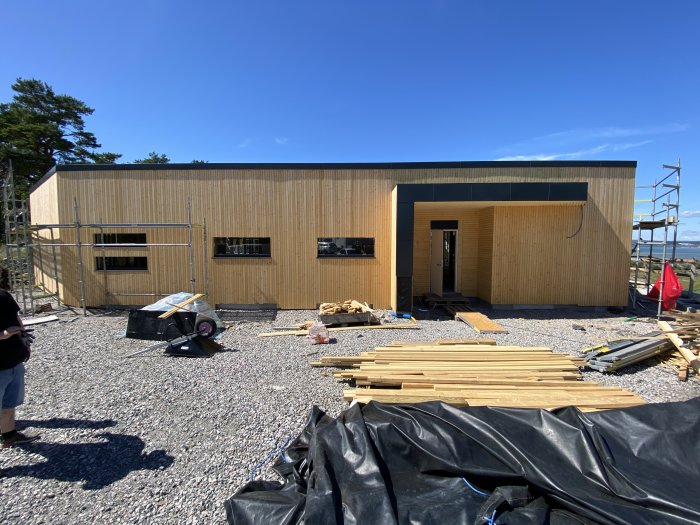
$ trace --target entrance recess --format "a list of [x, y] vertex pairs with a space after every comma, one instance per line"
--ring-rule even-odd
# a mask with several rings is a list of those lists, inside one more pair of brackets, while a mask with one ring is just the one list
[[[433, 184], [413, 183], [396, 185], [392, 202], [392, 224], [395, 256], [392, 257], [392, 271], [394, 276], [392, 306], [398, 311], [410, 312], [413, 308], [414, 250], [414, 204], [419, 203], [463, 203], [467, 205], [487, 206], [525, 204], [541, 206], [543, 204], [586, 204], [588, 197], [588, 182], [517, 182], [509, 183], [489, 182], [487, 183], [439, 183]], [[529, 161], [522, 163], [511, 162], [507, 164], [509, 168], [517, 167], [530, 168], [542, 166], [551, 167], [566, 167], [574, 164], [568, 162], [559, 164], [550, 162], [540, 163]], [[636, 167], [636, 162], [620, 161], [589, 162], [583, 166], [608, 167]], [[503, 162], [489, 161], [481, 163], [456, 163], [453, 168], [473, 167], [485, 168], [506, 166]], [[446, 225], [436, 225], [431, 221], [430, 229], [451, 229]], [[457, 282], [454, 288], [459, 288], [462, 284]]]
[[430, 270], [430, 292], [441, 296], [444, 293], [451, 293], [456, 291], [456, 268], [457, 260], [456, 256], [457, 240], [457, 231], [453, 230], [431, 229], [431, 247]]

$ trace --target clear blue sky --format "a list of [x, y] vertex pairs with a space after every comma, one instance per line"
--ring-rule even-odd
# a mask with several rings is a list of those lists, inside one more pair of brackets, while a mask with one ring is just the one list
[[680, 238], [700, 240], [700, 110], [700, 2], [667, 0], [508, 1], [426, 0], [257, 0], [239, 1], [121, 0], [117, 3], [91, 0], [4, 0], [1, 4], [0, 102], [12, 99], [10, 86], [17, 77], [40, 79], [96, 109], [86, 124], [106, 150], [123, 154], [121, 162], [131, 162], [153, 151], [167, 154], [173, 162], [306, 162], [531, 159], [638, 160], [637, 184], [649, 184], [664, 174], [661, 165], [681, 161], [683, 170]]

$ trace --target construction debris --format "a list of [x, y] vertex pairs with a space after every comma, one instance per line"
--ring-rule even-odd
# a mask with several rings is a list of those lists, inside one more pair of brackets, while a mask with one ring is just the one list
[[700, 372], [700, 361], [696, 355], [692, 353], [689, 349], [683, 346], [684, 342], [677, 333], [673, 333], [673, 330], [667, 321], [658, 321], [657, 323], [659, 327], [665, 334], [667, 338], [668, 338], [691, 367], [695, 370], [696, 374]]
[[361, 303], [355, 300], [348, 300], [343, 302], [329, 303], [321, 303], [319, 307], [319, 315], [332, 315], [342, 313], [349, 313], [351, 314], [369, 312], [373, 312], [373, 309], [366, 304]]
[[307, 341], [312, 344], [326, 344], [330, 342], [330, 339], [328, 329], [324, 324], [319, 321], [308, 328], [308, 334], [306, 337]]
[[648, 359], [673, 349], [674, 345], [666, 337], [660, 338], [655, 336], [659, 334], [652, 334], [647, 338], [640, 341], [636, 338], [611, 341], [607, 344], [600, 344], [584, 350], [587, 354], [585, 359], [587, 367], [602, 372], [613, 372], [635, 363]]
[[350, 369], [333, 373], [338, 380], [354, 380], [358, 388], [345, 390], [344, 399], [366, 403], [372, 400], [388, 403], [408, 403], [437, 400], [460, 406], [492, 406], [551, 409], [573, 405], [582, 410], [595, 410], [626, 407], [644, 404], [643, 400], [631, 392], [615, 387], [605, 387], [592, 382], [583, 382], [579, 370], [584, 361], [565, 354], [558, 354], [545, 347], [528, 347], [485, 345], [424, 345], [407, 344], [403, 346], [376, 347], [373, 352], [364, 352], [357, 356], [323, 357], [311, 366], [349, 367]]
[[700, 373], [700, 360], [697, 355], [700, 344], [700, 324], [691, 324], [697, 319], [686, 315], [679, 316], [674, 312], [678, 326], [674, 328], [667, 321], [657, 321], [660, 330], [641, 337], [636, 337], [611, 341], [607, 343], [601, 343], [583, 350], [587, 353], [586, 362], [588, 367], [603, 372], [613, 372], [635, 363], [659, 356], [664, 364], [669, 365], [678, 370], [679, 381], [686, 381], [688, 377], [688, 367], [695, 371], [696, 378]]
[[327, 326], [340, 326], [361, 325], [380, 324], [379, 319], [375, 316], [374, 311], [369, 305], [361, 303], [355, 300], [348, 300], [344, 302], [332, 303], [322, 303], [319, 308], [319, 316], [322, 322]]

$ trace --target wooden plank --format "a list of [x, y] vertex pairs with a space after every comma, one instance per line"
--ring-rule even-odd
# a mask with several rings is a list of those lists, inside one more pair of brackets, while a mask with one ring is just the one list
[[495, 376], [506, 378], [522, 376], [539, 376], [543, 377], [558, 375], [575, 376], [580, 378], [580, 368], [574, 367], [570, 370], [556, 370], [545, 371], [530, 369], [520, 370], [495, 368], [491, 370], [486, 370], [476, 371], [467, 366], [458, 366], [430, 369], [423, 369], [415, 367], [408, 367], [398, 368], [385, 365], [369, 365], [361, 364], [350, 369], [333, 372], [335, 374], [350, 374], [367, 376], [371, 375], [375, 376], [390, 375], [394, 376], [399, 375], [413, 375], [437, 377], [468, 377]]
[[22, 319], [23, 326], [29, 326], [46, 323], [56, 321], [60, 319], [55, 315], [48, 315], [50, 316], [40, 317], [34, 318]]
[[[333, 327], [328, 329], [329, 332], [349, 331], [360, 330], [392, 329], [419, 329], [418, 323], [406, 323], [404, 324], [372, 325], [368, 326]], [[295, 335], [299, 336], [304, 335], [308, 335], [308, 330], [291, 330], [289, 331], [281, 331], [269, 333], [264, 333], [258, 334], [258, 337], [271, 337], [289, 335]]]
[[687, 348], [683, 346], [683, 342], [677, 334], [673, 333], [673, 330], [667, 321], [656, 321], [661, 330], [665, 332], [667, 336], [692, 368], [694, 369], [696, 373], [700, 373], [700, 360]]
[[506, 329], [493, 321], [486, 316], [479, 312], [457, 312], [455, 316], [455, 320], [460, 320], [466, 323], [479, 333], [507, 333]]
[[175, 305], [171, 309], [157, 317], [159, 319], [166, 319], [170, 317], [175, 314], [178, 310], [182, 310], [189, 311], [184, 307], [202, 297], [205, 295], [200, 293], [199, 294], [195, 294], [191, 297], [186, 300], [179, 303]]
[[439, 339], [432, 341], [393, 341], [385, 345], [385, 347], [408, 347], [408, 348], [416, 346], [440, 346], [463, 345], [495, 345], [498, 343], [493, 339]]
[[642, 399], [634, 395], [582, 398], [574, 396], [563, 396], [559, 398], [547, 399], [532, 397], [528, 395], [501, 397], [489, 397], [481, 398], [468, 395], [464, 396], [457, 392], [433, 392], [421, 389], [406, 391], [363, 388], [344, 391], [344, 397], [347, 401], [353, 399], [364, 404], [372, 400], [388, 403], [412, 403], [436, 400], [463, 406], [500, 406], [507, 407], [552, 409], [567, 406], [574, 406], [594, 409], [621, 408], [646, 404]]
[[[535, 347], [506, 345], [452, 345], [448, 346], [416, 346], [405, 348], [400, 348], [388, 346], [381, 346], [375, 347], [375, 352], [392, 352], [396, 353], [416, 351], [433, 350], [441, 352], [458, 352], [468, 350], [477, 352], [492, 353], [506, 351], [528, 352], [531, 351], [545, 351], [552, 354], [551, 348], [540, 346]], [[568, 354], [559, 354], [563, 356]]]

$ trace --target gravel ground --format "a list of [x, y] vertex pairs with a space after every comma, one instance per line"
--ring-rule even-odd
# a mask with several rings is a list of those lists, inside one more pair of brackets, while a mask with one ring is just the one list
[[[353, 355], [393, 340], [424, 340], [477, 337], [467, 325], [453, 321], [420, 321], [420, 330], [376, 330], [337, 332], [333, 344], [311, 346], [300, 337], [257, 338], [257, 334], [278, 326], [291, 326], [315, 317], [312, 311], [279, 311], [274, 321], [236, 323], [224, 333], [222, 343], [231, 350], [207, 359], [171, 358], [156, 350], [128, 360], [125, 356], [151, 344], [121, 337], [126, 325], [126, 314], [91, 315], [87, 317], [61, 316], [61, 321], [35, 326], [36, 341], [27, 368], [27, 400], [18, 410], [18, 427], [40, 431], [42, 440], [19, 448], [0, 450], [0, 523], [65, 524], [149, 523], [154, 524], [226, 523], [223, 502], [247, 481], [251, 470], [290, 436], [295, 437], [304, 426], [309, 409], [316, 404], [335, 417], [347, 406], [342, 400], [343, 385], [333, 379], [328, 368], [310, 368], [307, 363], [325, 355]], [[624, 322], [624, 316], [566, 311], [534, 311], [486, 312], [510, 330], [508, 334], [492, 336], [501, 344], [546, 346], [579, 356], [581, 349], [601, 341], [649, 332], [655, 326], [647, 322]], [[650, 402], [684, 400], [700, 395], [700, 381], [679, 382], [673, 370], [660, 366], [640, 365], [613, 376], [586, 371], [585, 378], [628, 388]]]

